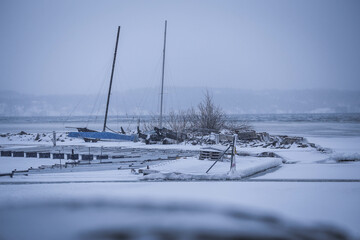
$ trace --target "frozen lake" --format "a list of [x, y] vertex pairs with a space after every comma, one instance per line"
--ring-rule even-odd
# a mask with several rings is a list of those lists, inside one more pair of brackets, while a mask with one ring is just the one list
[[[351, 236], [360, 237], [359, 224], [360, 226], [360, 166], [359, 161], [339, 163], [335, 160], [348, 157], [359, 158], [360, 148], [360, 114], [318, 114], [298, 115], [241, 115], [233, 116], [232, 121], [247, 121], [259, 132], [264, 131], [274, 134], [281, 134], [306, 137], [308, 141], [330, 149], [327, 153], [308, 148], [266, 149], [259, 147], [245, 147], [237, 150], [254, 155], [268, 150], [275, 153], [285, 162], [278, 161], [276, 166], [258, 174], [234, 181], [139, 181], [139, 175], [132, 174], [129, 169], [119, 170], [110, 166], [96, 170], [86, 171], [86, 166], [80, 171], [47, 171], [34, 174], [0, 178], [0, 239], [90, 239], [144, 239], [164, 239], [164, 235], [171, 239], [205, 239], [211, 236], [215, 239], [229, 239], [240, 237], [294, 239], [301, 233], [300, 239], [341, 239], [351, 239]], [[68, 124], [58, 117], [36, 118], [0, 118], [0, 133], [33, 132], [67, 132], [66, 126], [77, 126], [84, 121], [87, 117], [74, 117]], [[186, 171], [190, 173], [203, 173], [213, 163], [188, 158], [151, 165], [151, 169], [162, 171]], [[54, 160], [7, 158], [1, 157], [0, 164], [8, 169], [51, 164]], [[277, 160], [238, 156], [238, 172], [256, 172], [256, 168], [266, 165], [266, 160], [273, 164]], [[146, 151], [151, 148], [168, 149], [168, 146], [148, 146], [141, 143], [106, 143], [105, 145], [116, 147], [135, 147]], [[129, 117], [117, 122], [114, 118], [110, 121], [113, 126], [136, 127], [136, 119]], [[228, 170], [228, 163], [224, 162], [214, 168], [214, 173]], [[176, 149], [198, 150], [199, 146], [171, 145]], [[82, 143], [78, 141], [70, 144], [81, 144], [85, 147], [96, 146], [96, 143]], [[97, 129], [102, 128], [100, 119], [97, 123], [87, 126]], [[18, 143], [7, 143], [6, 139], [1, 143], [13, 147]], [[24, 147], [27, 142], [19, 142]]]

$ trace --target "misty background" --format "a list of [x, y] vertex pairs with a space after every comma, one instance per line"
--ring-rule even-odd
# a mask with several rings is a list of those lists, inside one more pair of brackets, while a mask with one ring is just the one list
[[[215, 103], [223, 108], [224, 111], [229, 114], [263, 114], [276, 113], [280, 114], [307, 113], [360, 113], [360, 104], [359, 91], [319, 90], [244, 90], [221, 88], [208, 89], [212, 94]], [[106, 107], [106, 95], [102, 94], [98, 95], [90, 94], [47, 95], [39, 96], [28, 94], [21, 94], [13, 92], [0, 92], [0, 116], [59, 116], [68, 117], [72, 116], [103, 115]], [[158, 114], [159, 104], [159, 98], [158, 89], [153, 88], [151, 89], [139, 89], [129, 90], [122, 92], [114, 92], [110, 103], [109, 112], [111, 116], [130, 115], [154, 115]], [[184, 110], [196, 106], [203, 98], [205, 91], [203, 88], [186, 88], [169, 88], [164, 96], [165, 103], [165, 112]]]
[[280, 0], [230, 1], [167, 1], [163, 0], [145, 1], [37, 0], [33, 1], [15, 0], [1, 0], [0, 5], [0, 27], [1, 31], [0, 46], [0, 116], [17, 116], [48, 115], [55, 116], [78, 115], [102, 115], [105, 108], [105, 101], [111, 69], [117, 26], [121, 27], [112, 98], [110, 104], [110, 114], [146, 114], [158, 112], [161, 74], [164, 21], [168, 19], [167, 49], [165, 75], [165, 113], [198, 105], [206, 90], [212, 92], [215, 102], [228, 113], [325, 113], [360, 112], [360, 27], [360, 1], [321, 0], [311, 1]]

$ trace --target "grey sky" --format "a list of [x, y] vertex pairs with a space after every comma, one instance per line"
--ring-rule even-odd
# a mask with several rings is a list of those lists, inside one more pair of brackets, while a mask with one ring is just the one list
[[0, 45], [0, 82], [2, 90], [14, 90], [19, 92], [40, 94], [81, 93], [96, 93], [101, 89], [106, 89], [110, 73], [117, 26], [121, 26], [115, 89], [119, 90], [146, 87], [157, 87], [160, 83], [164, 20], [168, 19], [168, 37], [166, 69], [166, 86], [224, 87], [247, 89], [306, 89], [319, 88], [353, 90], [360, 90], [360, 1], [307, 0], [301, 1], [282, 0], [246, 1], [117, 1], [73, 1], [38, 1], [0, 0], [0, 28], [1, 32]]

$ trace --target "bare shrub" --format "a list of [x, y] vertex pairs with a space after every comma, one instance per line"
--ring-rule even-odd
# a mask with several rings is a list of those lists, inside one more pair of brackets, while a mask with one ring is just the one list
[[[191, 132], [196, 135], [205, 135], [214, 132], [218, 132], [221, 130], [226, 130], [231, 133], [235, 133], [244, 132], [252, 130], [252, 126], [245, 122], [231, 121], [220, 107], [215, 105], [212, 95], [207, 90], [203, 99], [198, 105], [197, 108], [191, 108], [187, 110], [171, 111], [164, 119], [164, 127], [175, 132], [187, 134]], [[159, 127], [159, 122], [158, 115], [152, 114], [149, 120], [142, 122], [142, 130], [146, 132], [154, 130], [154, 127]]]
[[159, 125], [158, 115], [157, 117], [155, 114], [151, 114], [150, 117], [150, 119], [146, 121], [141, 121], [141, 130], [147, 132], [147, 131], [151, 131], [154, 130], [154, 127], [158, 127]]
[[188, 111], [179, 111], [177, 112], [171, 111], [167, 117], [166, 122], [166, 127], [175, 132], [185, 132], [191, 125], [190, 121], [190, 117], [188, 113]]

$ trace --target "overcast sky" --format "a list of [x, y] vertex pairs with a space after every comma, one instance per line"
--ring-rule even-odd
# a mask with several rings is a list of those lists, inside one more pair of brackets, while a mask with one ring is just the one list
[[221, 0], [217, 1], [146, 1], [117, 1], [66, 0], [57, 1], [0, 0], [0, 82], [2, 90], [13, 90], [23, 93], [50, 94], [73, 93], [98, 93], [100, 89], [106, 89], [109, 81], [117, 26], [121, 26], [117, 65], [115, 72], [114, 87], [117, 91], [145, 87], [158, 87], [161, 79], [161, 60], [163, 40], [164, 21], [168, 19], [168, 30], [165, 86], [223, 87], [247, 89], [327, 89], [360, 90], [360, 1], [307, 0], [295, 1], [288, 0], [240, 1]]

